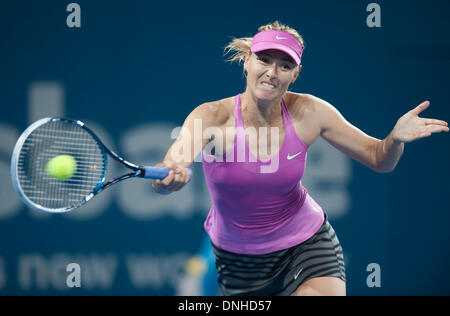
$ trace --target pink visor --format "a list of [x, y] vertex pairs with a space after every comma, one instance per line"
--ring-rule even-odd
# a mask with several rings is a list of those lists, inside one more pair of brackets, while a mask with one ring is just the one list
[[280, 50], [286, 53], [295, 61], [297, 65], [300, 65], [303, 48], [302, 46], [296, 37], [288, 33], [281, 31], [273, 30], [269, 30], [258, 33], [254, 36], [251, 48], [251, 52], [256, 53], [265, 50], [273, 49]]

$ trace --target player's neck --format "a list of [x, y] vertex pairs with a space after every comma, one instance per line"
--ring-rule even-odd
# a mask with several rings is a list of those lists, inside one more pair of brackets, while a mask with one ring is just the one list
[[281, 98], [272, 100], [264, 100], [258, 99], [248, 91], [245, 91], [241, 96], [241, 106], [243, 117], [245, 114], [246, 123], [249, 123], [255, 126], [270, 126], [275, 125], [282, 119], [281, 102]]

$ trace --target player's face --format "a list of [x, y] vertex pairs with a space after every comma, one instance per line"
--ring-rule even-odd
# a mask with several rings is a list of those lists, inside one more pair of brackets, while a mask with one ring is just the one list
[[298, 67], [292, 58], [284, 52], [277, 50], [267, 50], [252, 54], [247, 59], [244, 66], [247, 71], [247, 89], [250, 89], [258, 99], [274, 99], [282, 96], [287, 90], [290, 84], [292, 84], [296, 79], [301, 68], [301, 66]]

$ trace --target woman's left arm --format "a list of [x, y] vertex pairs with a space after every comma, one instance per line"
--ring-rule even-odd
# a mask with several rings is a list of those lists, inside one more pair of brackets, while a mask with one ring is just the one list
[[431, 136], [434, 133], [442, 132], [443, 131], [448, 132], [449, 130], [447, 122], [437, 119], [423, 118], [419, 117], [420, 113], [429, 107], [430, 103], [429, 101], [425, 101], [401, 117], [397, 122], [390, 134], [382, 141], [378, 145], [376, 149], [376, 159], [378, 167], [385, 172], [389, 172], [393, 170], [397, 164], [404, 150], [404, 143], [411, 142], [422, 138]]
[[368, 135], [347, 121], [334, 106], [321, 99], [311, 95], [307, 95], [317, 117], [321, 130], [321, 136], [328, 142], [343, 153], [356, 160], [375, 171], [381, 173], [387, 173], [393, 171], [403, 153], [405, 142], [411, 142], [417, 139], [430, 136], [433, 133], [444, 131], [449, 131], [447, 122], [434, 119], [421, 118], [417, 115], [427, 108], [430, 103], [426, 101], [404, 115], [398, 120], [394, 128], [388, 136], [383, 141]]

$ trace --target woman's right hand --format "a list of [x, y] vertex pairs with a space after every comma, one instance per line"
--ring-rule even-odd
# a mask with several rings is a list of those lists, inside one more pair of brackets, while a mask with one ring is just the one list
[[169, 194], [175, 191], [179, 190], [183, 187], [189, 182], [190, 176], [188, 169], [179, 165], [174, 162], [168, 161], [164, 161], [155, 165], [157, 167], [162, 167], [171, 169], [167, 177], [163, 179], [159, 180], [152, 180], [152, 187], [156, 193], [165, 194]]

